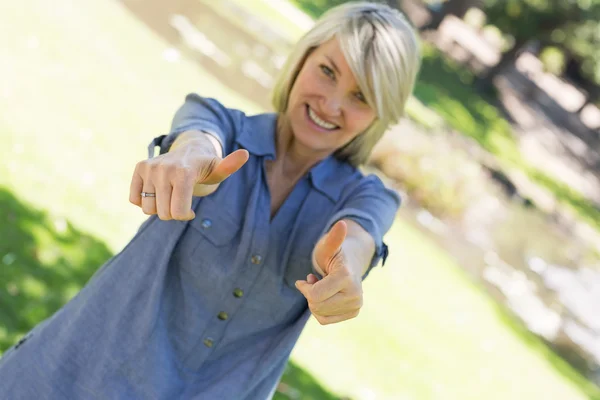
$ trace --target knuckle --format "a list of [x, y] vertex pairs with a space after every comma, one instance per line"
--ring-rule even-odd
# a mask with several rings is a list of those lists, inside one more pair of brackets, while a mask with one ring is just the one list
[[168, 177], [176, 175], [176, 172], [177, 166], [172, 164], [165, 164], [167, 165], [163, 165], [161, 169], [164, 176]]
[[192, 167], [188, 166], [176, 165], [178, 166], [173, 166], [173, 168], [175, 176], [179, 177], [184, 179], [189, 177], [194, 174], [194, 171]]
[[321, 308], [318, 304], [314, 303], [309, 303], [309, 309], [314, 313], [320, 314]]
[[171, 214], [167, 211], [162, 210], [157, 213], [158, 214], [158, 218], [165, 221], [171, 220], [172, 218]]
[[196, 177], [197, 173], [193, 168], [185, 166], [177, 166], [169, 175], [172, 177], [173, 181], [184, 184], [189, 182], [190, 183], [194, 181]]
[[184, 218], [185, 218], [185, 213], [181, 206], [173, 206], [171, 212], [171, 216], [174, 218], [172, 219], [181, 220]]
[[163, 169], [163, 165], [159, 163], [151, 163], [147, 165], [145, 169], [149, 171], [153, 175], [158, 173], [159, 171]]
[[357, 294], [350, 296], [350, 300], [351, 304], [356, 306], [358, 307], [362, 307], [363, 303], [363, 298], [361, 295]]
[[186, 221], [191, 219], [191, 217], [189, 211], [186, 211], [183, 206], [179, 205], [173, 205], [171, 212], [171, 215], [172, 219], [180, 221]]
[[139, 171], [143, 171], [147, 166], [148, 165], [148, 161], [147, 160], [143, 160], [138, 162], [137, 162], [135, 166], [135, 170], [139, 172]]
[[185, 214], [181, 213], [176, 213], [178, 214], [173, 214], [173, 219], [179, 221], [185, 221], [189, 219]]

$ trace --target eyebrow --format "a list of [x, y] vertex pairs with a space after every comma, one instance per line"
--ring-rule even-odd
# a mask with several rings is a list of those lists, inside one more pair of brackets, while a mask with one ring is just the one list
[[338, 75], [342, 75], [341, 74], [336, 64], [335, 63], [329, 56], [325, 55], [325, 56], [331, 63], [333, 67], [338, 74]]

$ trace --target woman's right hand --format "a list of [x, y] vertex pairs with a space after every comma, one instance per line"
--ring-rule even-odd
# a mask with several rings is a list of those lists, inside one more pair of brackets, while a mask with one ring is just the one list
[[[158, 214], [160, 220], [190, 220], [194, 218], [195, 214], [191, 207], [193, 196], [207, 195], [215, 191], [220, 183], [243, 166], [249, 157], [248, 151], [242, 149], [235, 151], [224, 158], [219, 157], [213, 146], [202, 140], [190, 140], [163, 154], [156, 157], [138, 162], [134, 171], [130, 187], [130, 202], [142, 208], [143, 212], [148, 215]], [[155, 193], [155, 197], [141, 197], [141, 192]]]

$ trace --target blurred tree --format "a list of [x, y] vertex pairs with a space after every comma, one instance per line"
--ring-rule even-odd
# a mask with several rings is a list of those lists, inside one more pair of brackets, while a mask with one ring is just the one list
[[499, 63], [487, 71], [480, 79], [480, 86], [488, 86], [496, 75], [507, 66], [513, 63], [519, 53], [529, 41], [534, 40], [544, 45], [556, 44], [566, 49], [581, 61], [582, 68], [585, 64], [583, 74], [600, 83], [599, 59], [598, 44], [600, 40], [600, 0], [485, 0], [484, 10], [490, 23], [512, 38], [512, 46], [503, 54]]
[[431, 9], [432, 13], [429, 23], [420, 28], [422, 30], [436, 30], [446, 16], [452, 15], [462, 19], [470, 8], [481, 8], [482, 0], [448, 0], [440, 5], [438, 9]]
[[[352, 0], [293, 0], [300, 8], [313, 17], [317, 18], [329, 9], [340, 4], [345, 3]], [[402, 0], [378, 0], [373, 2], [383, 3], [393, 8], [399, 9], [402, 2]]]
[[316, 18], [320, 17], [324, 12], [331, 8], [340, 4], [348, 2], [350, 0], [293, 0], [300, 8], [313, 17]]

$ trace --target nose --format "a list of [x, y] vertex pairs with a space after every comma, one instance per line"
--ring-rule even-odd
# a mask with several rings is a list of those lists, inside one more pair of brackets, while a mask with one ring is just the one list
[[341, 97], [335, 94], [331, 94], [323, 97], [321, 104], [321, 108], [323, 113], [327, 116], [336, 117], [341, 115], [342, 106], [342, 102]]

